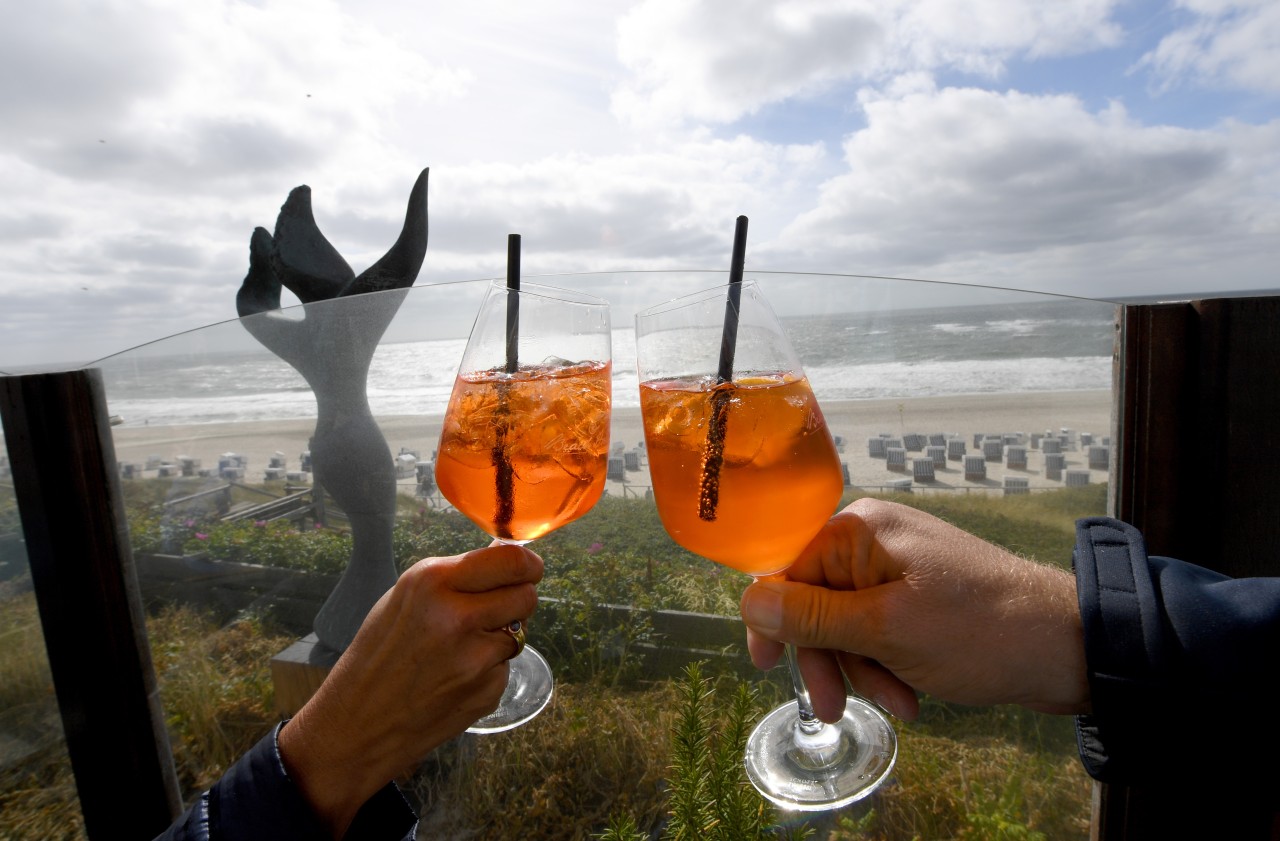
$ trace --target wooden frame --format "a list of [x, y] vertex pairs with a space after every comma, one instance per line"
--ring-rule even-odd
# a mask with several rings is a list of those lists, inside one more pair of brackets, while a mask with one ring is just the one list
[[[1112, 514], [1142, 530], [1150, 554], [1172, 556], [1237, 577], [1280, 576], [1280, 392], [1273, 381], [1280, 364], [1280, 297], [1216, 299], [1123, 308], [1117, 356], [1116, 461], [1110, 489]], [[1154, 838], [1229, 838], [1239, 841], [1280, 837], [1280, 816], [1262, 803], [1208, 799], [1201, 803], [1187, 803], [1184, 793], [1099, 786], [1093, 836], [1102, 841]], [[1248, 769], [1223, 769], [1226, 774]]]
[[43, 634], [87, 834], [91, 838], [151, 838], [163, 831], [181, 811], [181, 799], [151, 658], [130, 547], [102, 381], [96, 369], [0, 378], [0, 411]]

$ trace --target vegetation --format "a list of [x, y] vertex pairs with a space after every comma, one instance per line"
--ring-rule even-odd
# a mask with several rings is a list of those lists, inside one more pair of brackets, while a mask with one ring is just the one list
[[917, 507], [1019, 555], [1066, 568], [1070, 567], [1072, 550], [1075, 541], [1074, 522], [1081, 517], [1103, 514], [1106, 510], [1107, 484], [1092, 484], [1079, 487], [1064, 488], [1042, 493], [996, 497], [974, 494], [893, 494], [882, 497]]
[[148, 633], [182, 791], [199, 792], [209, 786], [277, 721], [269, 664], [270, 658], [292, 643], [295, 637], [256, 617], [245, 616], [219, 628], [208, 615], [189, 607], [167, 607], [148, 621]]
[[48, 839], [52, 841], [69, 841], [85, 837], [74, 781], [62, 738], [35, 600], [31, 593], [12, 581], [0, 585], [0, 728], [3, 739], [0, 755], [0, 839]]
[[[900, 754], [892, 779], [868, 801], [837, 813], [785, 826], [741, 778], [740, 741], [753, 719], [787, 694], [768, 679], [748, 684], [734, 677], [734, 662], [710, 659], [676, 680], [653, 679], [643, 657], [653, 631], [644, 621], [600, 622], [595, 605], [610, 604], [734, 615], [746, 577], [697, 558], [670, 542], [648, 501], [606, 497], [588, 516], [537, 542], [548, 567], [536, 627], [550, 642], [547, 654], [557, 671], [557, 696], [536, 722], [499, 737], [463, 737], [436, 752], [406, 787], [424, 808], [424, 829], [431, 838], [469, 831], [475, 837], [646, 839], [717, 838], [811, 837], [828, 841], [860, 839], [1067, 839], [1088, 837], [1089, 784], [1075, 757], [1071, 722], [1014, 708], [974, 709], [925, 700], [919, 723], [899, 724]], [[170, 606], [157, 610], [147, 624], [181, 782], [189, 796], [205, 787], [275, 723], [268, 659], [291, 642], [298, 631], [273, 627], [269, 617], [241, 615], [221, 625], [196, 606]], [[0, 758], [0, 840], [81, 838], [75, 792], [61, 740], [29, 577], [0, 583], [0, 711], [8, 741]], [[221, 523], [200, 511], [166, 515], [160, 490], [131, 482], [130, 521], [135, 551], [203, 552], [208, 557], [335, 573], [346, 563], [350, 538], [343, 531], [272, 523]], [[1021, 554], [1064, 566], [1069, 564], [1075, 518], [1105, 510], [1104, 485], [1012, 497], [916, 494], [894, 496]], [[404, 498], [393, 545], [401, 567], [421, 556], [461, 553], [487, 541], [465, 518]]]
[[[922, 726], [899, 724], [899, 759], [891, 780], [866, 801], [832, 814], [786, 822], [748, 785], [740, 758], [750, 722], [775, 704], [777, 699], [763, 701], [758, 689], [737, 681], [713, 680], [695, 663], [675, 689], [678, 698], [671, 733], [665, 812], [657, 814], [614, 813], [597, 838], [606, 841], [713, 839], [821, 838], [827, 841], [869, 841], [873, 839], [958, 839], [964, 841], [1031, 841], [1088, 837], [1090, 783], [1074, 754], [1061, 743], [1061, 733], [1041, 733], [1036, 716], [1021, 710], [973, 710], [963, 713], [928, 702]], [[956, 725], [950, 736], [932, 735], [947, 719]]]
[[[268, 659], [294, 639], [250, 617], [220, 627], [193, 607], [171, 607], [148, 620], [148, 634], [161, 689], [180, 786], [190, 794], [204, 789], [267, 731], [275, 720]], [[16, 732], [26, 736], [26, 750], [11, 756], [0, 754], [0, 840], [74, 841], [85, 838], [75, 785], [59, 722], [32, 593], [0, 593], [5, 643], [0, 649], [0, 713], [4, 714], [4, 731], [11, 739]]]

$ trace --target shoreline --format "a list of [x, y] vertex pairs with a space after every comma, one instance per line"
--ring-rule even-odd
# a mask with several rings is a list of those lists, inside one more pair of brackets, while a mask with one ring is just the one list
[[[913, 488], [1003, 490], [1005, 476], [1026, 480], [1030, 488], [1061, 487], [1064, 480], [1046, 476], [1043, 450], [1031, 444], [1030, 436], [1070, 431], [1064, 459], [1064, 470], [1087, 471], [1089, 483], [1107, 482], [1108, 469], [1089, 466], [1088, 447], [1082, 443], [1082, 433], [1096, 444], [1111, 437], [1113, 399], [1110, 390], [956, 395], [941, 397], [825, 401], [822, 408], [832, 434], [843, 440], [841, 456], [852, 487], [876, 490], [911, 479]], [[274, 454], [282, 453], [287, 473], [301, 473], [300, 458], [314, 429], [314, 418], [160, 426], [118, 427], [111, 429], [118, 462], [141, 466], [141, 476], [159, 476], [159, 463], [177, 464], [180, 456], [198, 459], [201, 470], [217, 470], [220, 455], [236, 452], [247, 460], [244, 482], [260, 482]], [[933, 480], [914, 480], [912, 460], [927, 457], [924, 451], [907, 451], [904, 470], [890, 470], [883, 456], [873, 456], [868, 439], [885, 436], [900, 439], [907, 435], [957, 437], [964, 441], [967, 455], [982, 454], [974, 436], [1008, 436], [1009, 442], [1020, 433], [1028, 456], [1025, 468], [1007, 466], [1003, 459], [986, 459], [986, 479], [966, 479], [962, 461], [951, 460], [935, 467]], [[440, 415], [378, 417], [378, 421], [393, 458], [403, 450], [418, 452], [424, 462], [432, 460], [442, 422]], [[611, 429], [613, 454], [636, 448], [644, 438], [638, 407], [615, 408]], [[643, 493], [649, 482], [642, 457], [639, 470], [626, 471], [623, 481], [609, 481], [610, 494]], [[402, 485], [414, 485], [412, 478], [401, 478]]]

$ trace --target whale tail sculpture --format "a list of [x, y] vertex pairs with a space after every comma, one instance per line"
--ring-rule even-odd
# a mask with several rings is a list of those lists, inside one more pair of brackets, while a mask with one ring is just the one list
[[[347, 567], [315, 619], [314, 629], [321, 644], [340, 653], [350, 644], [367, 613], [398, 576], [392, 552], [396, 483], [393, 460], [385, 439], [370, 410], [367, 397], [367, 372], [377, 345], [419, 272], [427, 249], [427, 183], [429, 170], [424, 169], [414, 183], [400, 236], [384, 256], [358, 276], [318, 229], [312, 212], [310, 187], [303, 185], [291, 191], [278, 216], [274, 234], [257, 227], [250, 238], [250, 267], [235, 300], [242, 325], [264, 345], [295, 368], [312, 388], [317, 404], [317, 425], [310, 445], [315, 482], [349, 516], [353, 547]], [[303, 320], [290, 319], [279, 312], [281, 289], [287, 289], [307, 306]]]

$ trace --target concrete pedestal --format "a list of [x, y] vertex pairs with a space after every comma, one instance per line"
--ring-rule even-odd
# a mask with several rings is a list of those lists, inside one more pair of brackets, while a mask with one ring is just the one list
[[339, 653], [319, 643], [317, 635], [313, 633], [300, 639], [272, 658], [270, 665], [274, 689], [276, 710], [284, 717], [293, 716], [307, 701], [327, 676], [339, 657]]

